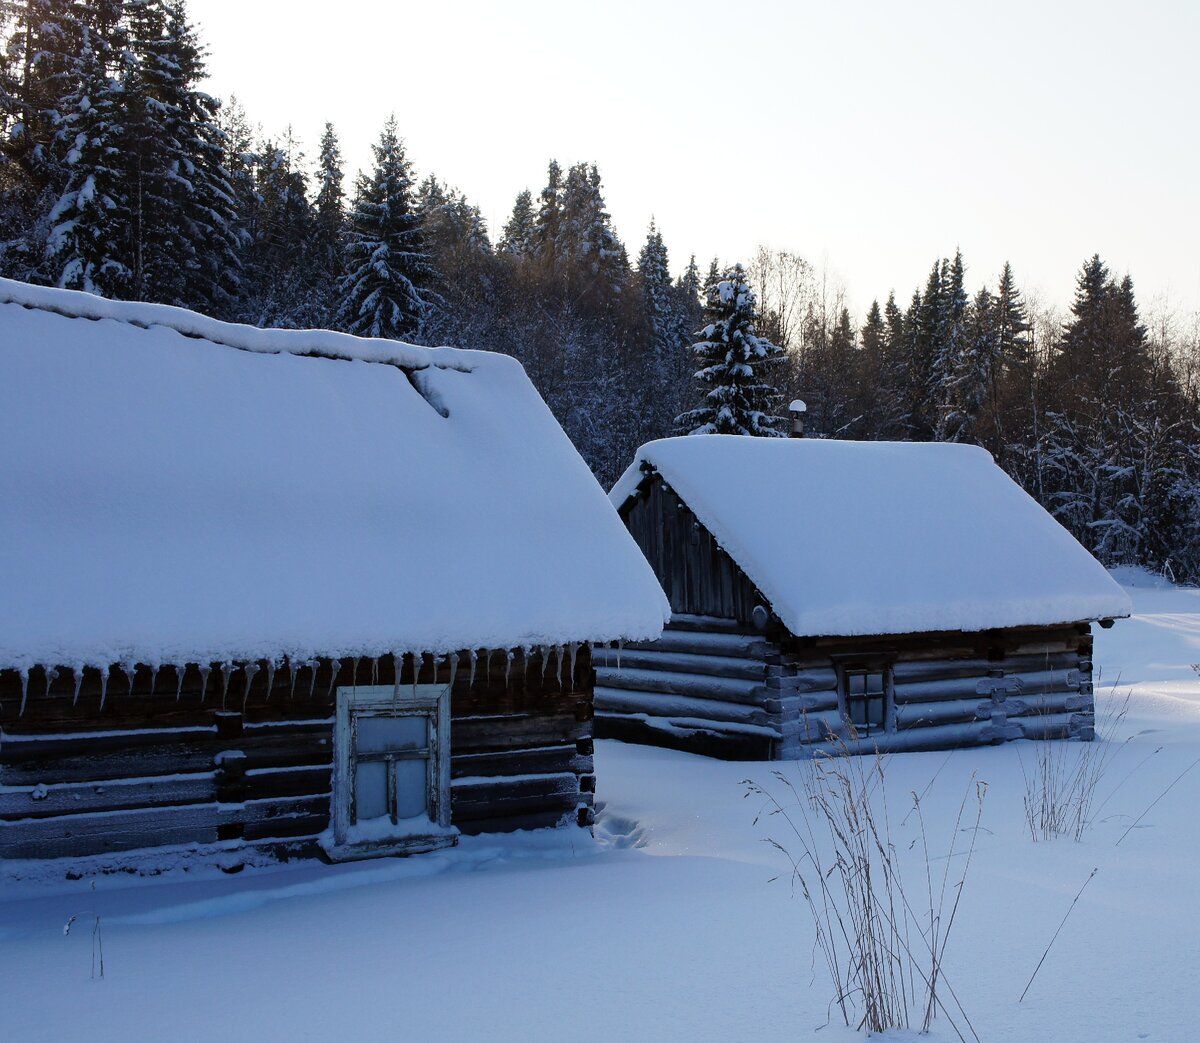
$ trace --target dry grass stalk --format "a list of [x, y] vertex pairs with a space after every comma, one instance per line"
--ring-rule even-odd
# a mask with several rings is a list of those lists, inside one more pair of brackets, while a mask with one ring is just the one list
[[1131, 735], [1119, 744], [1113, 740], [1128, 711], [1131, 690], [1127, 690], [1123, 699], [1110, 698], [1095, 727], [1095, 738], [1090, 742], [1072, 742], [1049, 737], [1036, 740], [1032, 767], [1018, 749], [1018, 757], [1024, 780], [1023, 804], [1027, 827], [1034, 842], [1069, 836], [1079, 842], [1095, 818], [1093, 810], [1098, 788], [1107, 771], [1118, 755], [1133, 740]]
[[[925, 864], [924, 894], [918, 899], [906, 885], [892, 838], [882, 756], [819, 755], [804, 765], [799, 788], [782, 772], [772, 773], [788, 792], [787, 803], [752, 780], [745, 781], [749, 793], [764, 799], [762, 815], [779, 817], [791, 831], [786, 843], [773, 839], [768, 841], [792, 863], [791, 882], [807, 902], [816, 930], [815, 948], [821, 952], [835, 987], [834, 1000], [846, 1023], [871, 1032], [910, 1027], [918, 1015], [924, 1032], [940, 1010], [961, 1040], [976, 1034], [943, 973], [943, 959], [974, 849], [986, 786], [973, 778], [961, 802], [940, 880], [933, 867], [920, 798], [912, 792]], [[957, 847], [972, 791], [975, 799], [975, 820], [966, 830], [971, 838], [965, 851]], [[952, 880], [950, 867], [957, 856], [964, 857], [962, 873]], [[940, 994], [943, 986], [955, 1010], [949, 1011]]]

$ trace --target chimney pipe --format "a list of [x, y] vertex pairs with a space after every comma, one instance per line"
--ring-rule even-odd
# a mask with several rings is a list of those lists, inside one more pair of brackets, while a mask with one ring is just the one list
[[790, 433], [790, 437], [795, 438], [803, 438], [805, 434], [805, 416], [807, 409], [805, 402], [801, 400], [797, 399], [791, 402], [789, 409], [792, 419], [792, 424]]

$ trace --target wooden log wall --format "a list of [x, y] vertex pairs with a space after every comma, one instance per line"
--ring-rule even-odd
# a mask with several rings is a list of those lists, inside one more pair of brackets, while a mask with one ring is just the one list
[[597, 736], [651, 744], [728, 759], [768, 759], [773, 755], [781, 734], [779, 691], [782, 669], [778, 646], [734, 619], [676, 614], [659, 642], [628, 645], [619, 651], [599, 648], [595, 652], [597, 684], [595, 695]]
[[[105, 681], [96, 670], [84, 671], [78, 687], [71, 671], [0, 672], [0, 858], [80, 857], [169, 845], [262, 846], [283, 854], [316, 854], [315, 837], [329, 825], [335, 695], [339, 686], [395, 683], [395, 661], [388, 655], [377, 661], [320, 660], [276, 670], [264, 661], [202, 671], [193, 664], [180, 677], [172, 667], [112, 666]], [[570, 650], [479, 652], [473, 670], [468, 652], [455, 657], [401, 657], [400, 683], [438, 683], [452, 683], [451, 726], [452, 820], [465, 834], [551, 826], [567, 821], [589, 827], [593, 818], [592, 668], [589, 648]]]
[[[731, 619], [676, 614], [660, 642], [628, 647], [618, 656], [613, 650], [597, 651], [596, 734], [732, 759], [791, 759], [819, 750], [911, 750], [987, 744], [1018, 738], [1069, 737], [1092, 739], [1094, 727], [1090, 626], [1083, 624], [1063, 627], [864, 638], [781, 638], [777, 643]], [[890, 663], [888, 730], [862, 740], [851, 734], [838, 699], [838, 664], [868, 661]]]
[[653, 568], [675, 613], [709, 616], [751, 626], [753, 609], [764, 602], [754, 585], [685, 504], [665, 485], [660, 476], [654, 475], [643, 484], [636, 502], [622, 512], [629, 530]]

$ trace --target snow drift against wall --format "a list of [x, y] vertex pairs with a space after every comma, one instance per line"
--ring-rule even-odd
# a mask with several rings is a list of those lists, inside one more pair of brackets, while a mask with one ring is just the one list
[[125, 303], [0, 281], [0, 665], [192, 662], [314, 655], [345, 656], [656, 637], [668, 611], [653, 575], [585, 466], [515, 360], [502, 355], [368, 340], [322, 331], [260, 331], [161, 306]]
[[1129, 598], [1091, 555], [977, 447], [957, 444], [861, 442], [808, 439], [772, 439], [714, 435], [667, 439], [646, 444], [610, 494], [618, 508], [637, 490], [644, 464], [659, 472], [761, 591], [788, 629], [801, 636], [841, 636], [1043, 625], [1129, 615]]

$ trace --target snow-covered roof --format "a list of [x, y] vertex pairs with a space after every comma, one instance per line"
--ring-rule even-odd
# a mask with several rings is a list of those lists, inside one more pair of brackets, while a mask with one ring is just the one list
[[263, 330], [219, 322], [182, 310], [0, 281], [0, 665], [195, 662], [293, 656], [344, 656], [656, 637], [670, 611], [652, 572], [585, 465], [515, 360], [492, 353], [415, 346], [318, 331]]
[[658, 472], [758, 587], [784, 625], [798, 636], [866, 635], [1043, 625], [1126, 616], [1132, 611], [1127, 595], [1092, 556], [978, 447], [952, 444], [863, 442], [712, 435], [666, 439], [644, 445], [610, 495], [619, 508], [633, 495], [649, 467]]

